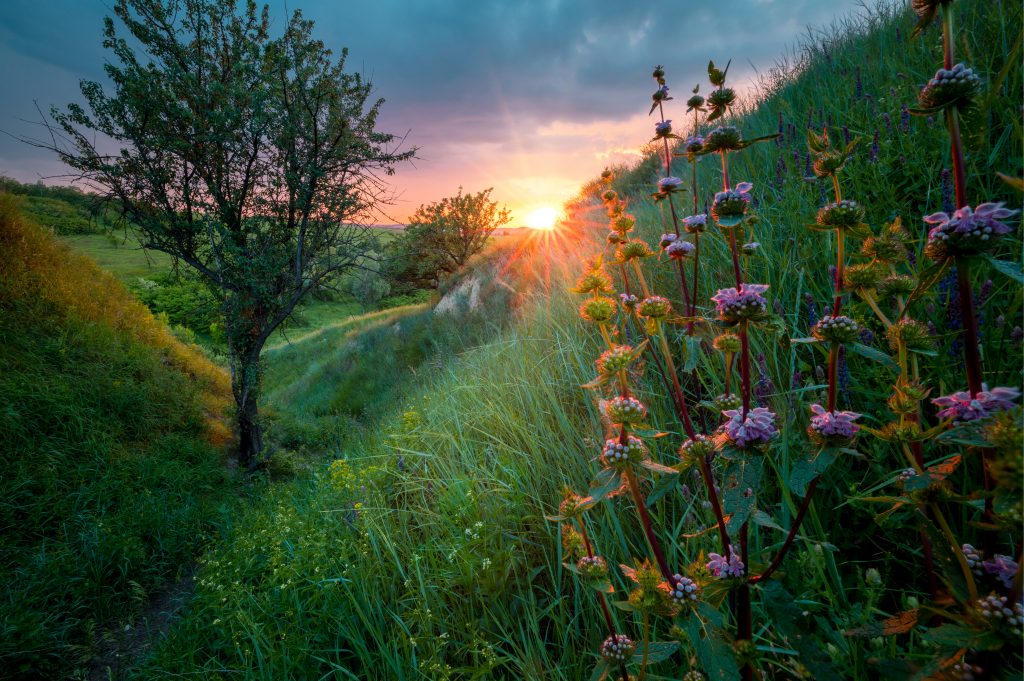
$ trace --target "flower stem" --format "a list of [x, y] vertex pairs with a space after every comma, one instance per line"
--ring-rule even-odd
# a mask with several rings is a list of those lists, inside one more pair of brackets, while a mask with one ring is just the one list
[[978, 600], [978, 593], [976, 584], [961, 547], [949, 526], [937, 503], [930, 503], [929, 505], [932, 515], [943, 534], [949, 543], [950, 548], [960, 567], [967, 584], [969, 596], [972, 602]]
[[651, 551], [662, 574], [670, 584], [674, 583], [673, 574], [670, 569], [661, 545], [654, 532], [652, 523], [643, 494], [631, 469], [627, 468], [623, 474], [629, 487]]
[[649, 613], [645, 611], [643, 617], [643, 634], [642, 638], [643, 652], [640, 670], [636, 681], [641, 681], [645, 678], [648, 661], [650, 634], [650, 620]]
[[750, 583], [756, 583], [767, 580], [778, 568], [794, 541], [798, 531], [810, 506], [810, 503], [821, 476], [817, 476], [809, 483], [804, 497], [783, 543], [778, 552], [767, 568], [759, 575], [752, 577]]
[[887, 329], [893, 325], [892, 321], [881, 311], [869, 290], [861, 288], [857, 290], [858, 293], [871, 309]]
[[695, 436], [696, 432], [693, 426], [678, 378], [664, 331], [659, 323], [657, 331], [663, 354], [664, 354], [668, 373], [672, 380], [672, 385], [678, 407], [679, 414], [683, 422], [684, 428], [688, 436], [692, 438]]

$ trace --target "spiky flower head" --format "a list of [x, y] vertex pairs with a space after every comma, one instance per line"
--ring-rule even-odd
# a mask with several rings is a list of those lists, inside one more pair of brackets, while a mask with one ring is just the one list
[[607, 243], [611, 245], [617, 245], [629, 239], [616, 231], [611, 231], [607, 236]]
[[667, 85], [663, 85], [652, 94], [652, 101], [656, 104], [672, 99], [669, 95], [669, 89]]
[[584, 556], [579, 559], [576, 567], [584, 579], [593, 580], [601, 580], [607, 577], [608, 573], [608, 568], [606, 560], [599, 556]]
[[655, 123], [655, 138], [665, 138], [672, 134], [672, 123], [670, 119], [669, 119]]
[[930, 389], [917, 382], [913, 381], [900, 380], [893, 386], [894, 392], [887, 401], [890, 410], [897, 414], [908, 414], [916, 413], [919, 403], [930, 393]]
[[678, 239], [678, 235], [671, 233], [666, 233], [661, 236], [659, 243], [659, 247], [663, 250]]
[[683, 180], [677, 177], [671, 176], [660, 178], [657, 185], [659, 192], [666, 193], [670, 193], [680, 191], [685, 191], [683, 184]]
[[829, 177], [839, 172], [843, 167], [848, 157], [845, 153], [841, 153], [837, 151], [826, 151], [816, 155], [812, 168], [815, 175], [820, 178]]
[[926, 325], [913, 319], [904, 317], [899, 320], [889, 327], [886, 333], [891, 349], [897, 350], [901, 342], [909, 349], [929, 349], [933, 344], [933, 340]]
[[611, 320], [615, 313], [616, 309], [616, 304], [614, 299], [606, 297], [597, 297], [588, 299], [581, 304], [579, 311], [581, 317], [585, 320], [601, 324], [606, 323]]
[[715, 411], [722, 412], [737, 409], [742, 405], [742, 400], [740, 396], [735, 394], [720, 394], [714, 398], [713, 403]]
[[616, 253], [617, 260], [624, 263], [634, 259], [640, 259], [650, 257], [653, 253], [648, 245], [645, 241], [638, 239], [632, 239], [621, 244]]
[[610, 182], [613, 177], [613, 173], [610, 169], [606, 169], [602, 171], [600, 176], [601, 180], [606, 182]]
[[956, 210], [952, 216], [942, 212], [923, 217], [924, 222], [933, 226], [929, 231], [925, 252], [929, 257], [938, 262], [951, 256], [964, 255], [973, 255], [989, 251], [997, 239], [1013, 230], [1002, 221], [1015, 215], [1020, 211], [1004, 208], [1003, 202], [979, 204], [974, 210], [969, 205]]
[[694, 154], [701, 152], [703, 150], [704, 140], [702, 136], [694, 134], [687, 137], [684, 143], [684, 147], [687, 153]]
[[713, 341], [713, 347], [720, 352], [733, 354], [738, 353], [741, 349], [741, 340], [735, 333], [727, 332], [716, 337]]
[[683, 220], [685, 231], [689, 233], [698, 234], [705, 231], [707, 222], [707, 215], [702, 213], [685, 217]]
[[611, 202], [606, 203], [606, 213], [609, 218], [612, 219], [619, 217], [625, 212], [626, 203], [623, 201], [616, 200]]
[[671, 304], [669, 300], [660, 296], [652, 296], [643, 300], [638, 306], [637, 311], [640, 316], [652, 319], [664, 319], [671, 311]]
[[577, 517], [582, 513], [585, 508], [584, 504], [585, 498], [566, 489], [565, 495], [559, 507], [559, 515], [567, 519]]
[[740, 249], [743, 254], [748, 256], [753, 255], [757, 253], [759, 249], [761, 244], [758, 242], [749, 242], [742, 245]]
[[820, 340], [838, 343], [844, 343], [851, 342], [857, 339], [860, 329], [859, 325], [852, 319], [844, 315], [824, 315], [815, 325], [812, 330], [812, 335]]
[[742, 182], [732, 189], [716, 193], [711, 209], [711, 215], [721, 227], [734, 227], [740, 224], [750, 202], [750, 191], [753, 185], [748, 182]]
[[698, 110], [702, 110], [705, 103], [705, 98], [697, 94], [693, 94], [686, 102], [687, 106], [687, 112]]
[[[626, 426], [640, 423], [645, 418], [647, 411], [645, 407], [640, 401], [633, 397], [618, 396], [611, 399], [606, 402], [606, 415], [613, 424]], [[632, 439], [629, 444], [632, 445]]]
[[664, 66], [659, 65], [654, 68], [652, 73], [652, 77], [660, 83], [665, 76]]
[[[618, 196], [617, 192], [612, 189], [608, 189], [602, 192], [601, 197], [602, 201], [606, 203], [610, 203], [616, 200]], [[604, 172], [608, 173], [611, 171], [606, 171]], [[601, 177], [604, 177], [603, 173]]]
[[709, 553], [709, 561], [706, 566], [713, 576], [723, 578], [739, 578], [743, 577], [746, 571], [745, 565], [730, 545], [728, 558], [717, 553]]
[[679, 239], [668, 245], [664, 252], [671, 258], [679, 260], [683, 259], [691, 255], [695, 250], [695, 244]]
[[615, 634], [608, 637], [602, 644], [600, 648], [600, 654], [603, 659], [610, 663], [621, 663], [628, 662], [633, 656], [636, 650], [636, 645], [629, 637], [624, 634]]
[[742, 409], [727, 410], [722, 413], [727, 419], [720, 429], [720, 433], [727, 441], [740, 448], [753, 447], [769, 443], [778, 433], [775, 423], [776, 414], [765, 407], [757, 407], [747, 411], [745, 417]]
[[908, 259], [907, 250], [903, 242], [898, 236], [891, 234], [885, 234], [880, 236], [866, 238], [862, 246], [862, 252], [865, 256], [882, 262], [896, 264], [904, 262]]
[[628, 345], [618, 345], [602, 353], [595, 363], [598, 373], [605, 376], [615, 375], [619, 372], [628, 368], [631, 363], [635, 360], [636, 354], [635, 349]]
[[612, 229], [624, 235], [633, 229], [636, 222], [635, 216], [627, 213], [623, 213], [613, 218], [611, 222]]
[[696, 670], [690, 670], [682, 677], [682, 681], [707, 681], [707, 677], [700, 671]]
[[997, 387], [989, 390], [985, 385], [973, 398], [968, 391], [962, 391], [932, 399], [932, 403], [941, 408], [937, 415], [940, 419], [951, 419], [955, 422], [967, 422], [987, 418], [996, 413], [1013, 409], [1014, 403], [1020, 396], [1020, 391], [1012, 387]]
[[594, 268], [581, 276], [576, 285], [572, 290], [576, 294], [589, 294], [593, 293], [600, 294], [612, 293], [614, 291], [611, 278], [600, 268]]
[[820, 444], [837, 445], [847, 444], [855, 438], [860, 427], [853, 422], [863, 415], [850, 411], [828, 411], [819, 404], [812, 404], [810, 408], [813, 414], [809, 425], [808, 432], [812, 439]]
[[981, 87], [981, 79], [973, 70], [962, 63], [958, 63], [951, 69], [940, 68], [919, 94], [918, 101], [922, 108], [931, 109], [955, 106], [963, 107], [969, 105], [973, 97], [977, 95]]
[[843, 228], [856, 227], [862, 224], [865, 218], [865, 211], [856, 201], [844, 200], [826, 205], [818, 211], [816, 220], [818, 224], [826, 227]]
[[699, 434], [695, 434], [693, 438], [687, 439], [680, 448], [679, 453], [681, 461], [688, 464], [692, 464], [699, 463], [699, 460], [707, 457], [715, 451], [715, 446], [713, 441], [705, 435]]
[[917, 283], [914, 277], [907, 275], [892, 274], [888, 276], [877, 285], [878, 294], [884, 298], [890, 298], [906, 296], [914, 291]]
[[844, 287], [850, 290], [874, 289], [879, 283], [884, 275], [884, 271], [876, 264], [868, 263], [851, 265], [844, 269]]
[[710, 153], [733, 150], [741, 148], [742, 136], [739, 130], [733, 126], [721, 126], [710, 131], [704, 138], [702, 149], [705, 153]]
[[729, 288], [720, 290], [710, 299], [715, 302], [719, 318], [726, 322], [735, 323], [746, 320], [755, 320], [764, 316], [767, 311], [767, 302], [762, 294], [768, 289], [768, 285], [752, 284], [743, 284], [743, 289]]
[[708, 94], [707, 103], [713, 114], [718, 114], [715, 118], [719, 117], [724, 114], [727, 109], [734, 104], [736, 97], [735, 91], [731, 88], [725, 87], [721, 87]]
[[993, 593], [976, 601], [976, 608], [978, 613], [993, 629], [997, 633], [1001, 634], [1007, 638], [1020, 638], [1024, 633], [1024, 607], [1020, 601], [1010, 602], [1007, 596]]
[[700, 587], [696, 582], [688, 577], [683, 576], [677, 573], [673, 575], [672, 582], [670, 585], [669, 596], [676, 604], [681, 605], [692, 606], [698, 601], [700, 594]]
[[626, 444], [622, 444], [619, 438], [607, 439], [599, 459], [603, 465], [621, 468], [633, 464], [638, 464], [647, 457], [647, 450], [642, 440], [633, 436], [629, 436]]

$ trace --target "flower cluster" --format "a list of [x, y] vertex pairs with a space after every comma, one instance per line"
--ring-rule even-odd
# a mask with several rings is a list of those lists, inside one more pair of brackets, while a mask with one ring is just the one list
[[695, 250], [695, 244], [679, 239], [669, 244], [665, 249], [666, 254], [673, 259], [682, 259], [691, 255]]
[[671, 304], [669, 300], [660, 296], [650, 296], [642, 301], [637, 308], [637, 311], [640, 316], [652, 319], [661, 319], [666, 317], [671, 310]]
[[726, 410], [721, 413], [728, 419], [720, 429], [728, 441], [741, 448], [765, 444], [771, 441], [778, 433], [775, 423], [776, 414], [765, 407], [758, 407], [747, 411], [745, 417], [741, 409]]
[[989, 390], [983, 386], [983, 390], [973, 397], [966, 391], [962, 391], [932, 399], [933, 404], [943, 409], [936, 414], [941, 419], [951, 419], [955, 422], [965, 422], [986, 418], [998, 412], [1013, 409], [1013, 403], [1020, 395], [1020, 390], [1010, 387], [997, 387]]
[[731, 126], [722, 126], [711, 131], [704, 137], [703, 144], [703, 152], [710, 153], [737, 149], [742, 141], [742, 137], [739, 130], [735, 127]]
[[677, 573], [673, 577], [672, 584], [670, 588], [669, 594], [672, 600], [681, 605], [688, 605], [698, 600], [700, 591], [699, 585], [693, 580]]
[[600, 654], [603, 659], [609, 662], [619, 663], [627, 661], [631, 659], [636, 650], [636, 644], [627, 636], [623, 634], [615, 634], [608, 637], [602, 644], [600, 648]]
[[711, 216], [723, 227], [733, 227], [739, 224], [746, 211], [751, 199], [749, 192], [752, 188], [752, 184], [748, 182], [741, 182], [734, 188], [716, 193], [711, 209]]
[[647, 411], [644, 405], [637, 398], [622, 396], [618, 396], [613, 398], [606, 403], [606, 413], [610, 421], [615, 424], [629, 425], [640, 422], [646, 415]]
[[614, 299], [603, 297], [596, 297], [587, 300], [581, 304], [579, 311], [582, 318], [586, 320], [601, 324], [606, 323], [615, 315], [616, 305]]
[[716, 303], [717, 312], [722, 320], [731, 323], [760, 318], [767, 312], [767, 300], [761, 295], [768, 289], [768, 285], [754, 284], [744, 284], [742, 289], [730, 288], [720, 290], [710, 299]]
[[670, 193], [678, 191], [685, 191], [682, 180], [678, 177], [670, 176], [659, 179], [658, 184], [657, 184], [659, 192], [664, 193]]
[[821, 340], [839, 343], [851, 342], [857, 339], [859, 332], [859, 325], [849, 317], [842, 315], [837, 316], [825, 315], [815, 324], [812, 330], [812, 335]]
[[858, 424], [852, 423], [863, 415], [850, 411], [828, 411], [819, 404], [811, 404], [811, 410], [813, 415], [810, 421], [809, 432], [812, 438], [823, 443], [834, 444], [847, 443], [855, 437], [859, 429]]
[[922, 107], [930, 109], [968, 103], [980, 88], [981, 79], [973, 70], [962, 63], [958, 63], [951, 69], [940, 68], [919, 94], [919, 102]]
[[745, 565], [730, 545], [728, 559], [717, 553], [709, 553], [709, 562], [705, 566], [716, 577], [728, 578], [732, 577], [739, 578], [744, 576], [746, 569]]
[[605, 444], [601, 457], [602, 464], [610, 465], [618, 465], [623, 464], [638, 463], [646, 457], [646, 449], [642, 441], [638, 438], [631, 436], [630, 435], [626, 444], [622, 444], [619, 439], [608, 439]]
[[583, 556], [577, 563], [577, 568], [582, 576], [587, 579], [597, 580], [605, 578], [608, 572], [608, 568], [605, 559], [599, 556]]
[[979, 204], [974, 210], [969, 205], [956, 210], [951, 216], [943, 211], [923, 217], [925, 223], [932, 226], [928, 234], [926, 254], [934, 260], [940, 261], [954, 255], [972, 255], [987, 251], [992, 245], [993, 238], [1002, 236], [1013, 231], [1003, 221], [1015, 215], [1019, 212], [1005, 208], [1003, 202]]
[[817, 224], [828, 227], [843, 228], [854, 227], [864, 222], [865, 218], [865, 212], [862, 206], [853, 200], [841, 200], [841, 201], [829, 204], [818, 210], [817, 219]]
[[595, 363], [598, 373], [604, 376], [613, 375], [627, 368], [635, 358], [636, 354], [633, 348], [627, 345], [618, 345], [601, 354]]
[[685, 230], [689, 233], [699, 234], [705, 231], [707, 222], [707, 214], [698, 214], [685, 217], [683, 220]]
[[1022, 623], [1024, 623], [1024, 607], [1019, 601], [1011, 605], [1008, 598], [1002, 595], [991, 594], [978, 600], [976, 606], [981, 616], [987, 620], [994, 627], [1000, 628], [1005, 627], [1007, 633], [1017, 637], [1022, 636]]

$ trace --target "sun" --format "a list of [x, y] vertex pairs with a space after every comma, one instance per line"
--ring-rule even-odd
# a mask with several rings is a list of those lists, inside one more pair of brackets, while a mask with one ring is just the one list
[[549, 206], [545, 206], [534, 210], [525, 216], [525, 225], [530, 228], [542, 230], [549, 230], [553, 229], [559, 217], [559, 211]]

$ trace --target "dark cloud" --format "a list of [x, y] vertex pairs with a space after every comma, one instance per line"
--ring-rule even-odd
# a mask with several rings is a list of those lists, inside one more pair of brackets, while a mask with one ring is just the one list
[[[277, 28], [283, 26], [288, 11], [299, 8], [316, 22], [318, 36], [334, 49], [349, 48], [348, 68], [366, 73], [386, 102], [381, 119], [382, 127], [401, 134], [410, 131], [408, 142], [420, 146], [425, 160], [412, 175], [473, 168], [494, 160], [469, 158], [472, 153], [594, 154], [558, 135], [540, 135], [537, 131], [555, 121], [583, 125], [595, 122], [623, 121], [643, 115], [654, 87], [649, 71], [657, 62], [666, 65], [674, 94], [682, 98], [696, 82], [704, 83], [708, 57], [722, 63], [732, 57], [734, 82], [739, 84], [753, 76], [751, 62], [764, 71], [812, 25], [825, 25], [856, 7], [858, 0], [716, 0], [661, 3], [625, 2], [618, 0], [377, 0], [269, 0]], [[33, 99], [45, 106], [77, 100], [77, 80], [103, 78], [102, 17], [110, 13], [108, 0], [71, 1], [7, 0], [0, 4], [0, 57], [6, 66], [5, 86], [0, 92], [0, 129], [16, 135], [32, 132], [20, 119], [33, 118]], [[0, 139], [0, 173], [30, 174], [51, 165], [42, 153], [7, 138]]]

